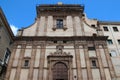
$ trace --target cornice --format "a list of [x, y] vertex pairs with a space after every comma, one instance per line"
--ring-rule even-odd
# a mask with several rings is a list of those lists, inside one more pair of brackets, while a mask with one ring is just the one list
[[99, 25], [120, 25], [120, 22], [116, 22], [108, 21], [98, 21]]
[[27, 36], [19, 37], [15, 37], [15, 41], [51, 41], [54, 40], [52, 41], [57, 40], [57, 41], [62, 40], [73, 41], [78, 40], [91, 41], [95, 41], [93, 40], [100, 41], [106, 41], [108, 37], [109, 36], [98, 36], [92, 35], [94, 36], [79, 36], [65, 37], [51, 37], [43, 36], [45, 37], [33, 36]]
[[69, 4], [64, 4], [60, 5], [54, 4], [50, 4], [46, 5], [40, 5], [36, 6], [37, 14], [38, 15], [39, 15], [43, 12], [47, 12], [45, 11], [49, 12], [47, 11], [52, 12], [57, 12], [55, 11], [62, 12], [72, 12], [70, 11], [74, 12], [78, 12], [79, 14], [79, 12], [83, 13], [84, 9], [84, 6], [83, 5], [79, 5], [75, 4], [77, 5]]

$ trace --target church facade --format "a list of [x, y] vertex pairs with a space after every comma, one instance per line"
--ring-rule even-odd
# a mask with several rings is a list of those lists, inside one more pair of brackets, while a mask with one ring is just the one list
[[35, 21], [34, 24], [30, 25], [29, 27], [23, 28], [19, 30], [14, 42], [13, 51], [12, 51], [8, 66], [6, 75], [5, 80], [116, 80], [120, 76], [116, 74], [116, 73], [113, 62], [109, 54], [110, 53], [108, 47], [107, 41], [108, 39], [108, 35], [104, 35], [104, 32], [101, 26], [102, 22], [100, 22], [94, 19], [88, 19], [84, 13], [84, 6], [80, 5], [59, 4], [53, 5], [40, 5], [36, 7], [37, 12], [37, 16]]

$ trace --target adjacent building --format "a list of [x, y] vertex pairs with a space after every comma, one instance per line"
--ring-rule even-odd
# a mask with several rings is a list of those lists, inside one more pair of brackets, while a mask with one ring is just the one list
[[13, 38], [14, 36], [12, 30], [11, 30], [9, 25], [3, 12], [1, 8], [0, 9], [0, 80], [3, 80], [4, 76], [6, 72], [7, 64], [8, 66], [8, 61], [12, 51], [11, 52], [11, 47], [13, 42]]
[[107, 42], [108, 47], [109, 51], [109, 53], [111, 57], [114, 67], [116, 74], [116, 75], [120, 80], [120, 22], [107, 22], [103, 21], [105, 22], [101, 21], [98, 23], [100, 23], [100, 27], [101, 27], [105, 36], [109, 36]]

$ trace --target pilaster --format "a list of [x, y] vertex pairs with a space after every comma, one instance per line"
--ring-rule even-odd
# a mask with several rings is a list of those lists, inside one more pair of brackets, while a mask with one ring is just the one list
[[100, 70], [101, 80], [106, 80], [105, 75], [104, 67], [102, 61], [102, 59], [100, 55], [99, 45], [94, 46], [96, 47], [96, 53], [98, 60], [98, 62]]
[[20, 55], [17, 68], [15, 78], [15, 80], [19, 80], [20, 78], [20, 76], [22, 64], [24, 54], [26, 45], [22, 45], [20, 53]]
[[88, 80], [93, 80], [91, 68], [89, 57], [88, 50], [88, 46], [86, 45], [84, 45], [84, 49], [85, 57], [86, 64], [88, 76]]
[[69, 64], [70, 68], [69, 66], [70, 73], [69, 71], [70, 74], [70, 78], [69, 76], [70, 80], [73, 80], [73, 72], [72, 68], [73, 64], [72, 65], [72, 60], [70, 60]]
[[76, 54], [74, 55], [76, 55], [76, 59], [77, 71], [77, 76], [78, 80], [82, 80], [82, 73], [80, 72], [82, 72], [81, 68], [81, 64], [80, 57], [79, 45], [75, 45], [75, 50]]
[[39, 80], [43, 80], [44, 69], [44, 65], [45, 53], [45, 48], [46, 50], [45, 45], [46, 44], [42, 43], [41, 48], [41, 54], [40, 59], [40, 63], [39, 67], [40, 65], [39, 70]]
[[33, 80], [33, 71], [35, 59], [36, 51], [36, 46], [32, 46], [32, 51], [31, 60], [29, 72], [28, 76], [28, 80]]
[[52, 64], [50, 60], [48, 62], [48, 68], [49, 66], [48, 70], [49, 68], [48, 73], [48, 78], [46, 79], [51, 80], [52, 80], [52, 65], [51, 67]]

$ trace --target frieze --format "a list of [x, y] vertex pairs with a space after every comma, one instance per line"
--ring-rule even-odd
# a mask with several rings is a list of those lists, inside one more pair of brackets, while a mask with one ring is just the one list
[[54, 45], [52, 44], [57, 45], [59, 44], [60, 46], [60, 44], [65, 45], [71, 45], [72, 44], [73, 46], [74, 42], [74, 41], [62, 40], [60, 41], [56, 40], [57, 42], [55, 44], [54, 40], [52, 41], [46, 41], [46, 45]]
[[68, 52], [53, 52], [55, 53], [50, 53], [49, 57], [50, 56], [70, 56], [70, 52], [66, 53]]
[[83, 40], [82, 40], [78, 41], [75, 41], [76, 44], [82, 44], [87, 42]]
[[44, 46], [45, 45], [45, 41], [35, 41], [34, 40], [33, 45], [40, 46]]
[[13, 44], [26, 44], [26, 41], [17, 41]]
[[33, 41], [26, 41], [27, 46], [28, 45], [32, 45], [33, 43]]
[[75, 44], [75, 48], [79, 48], [80, 45], [79, 44]]
[[108, 46], [105, 44], [103, 44], [103, 48], [106, 49], [108, 49]]
[[35, 49], [38, 47], [35, 45], [33, 45], [32, 48]]
[[27, 45], [23, 44], [22, 43], [21, 48], [25, 49], [27, 47], [25, 46]]
[[88, 49], [88, 45], [86, 44], [84, 44], [83, 47], [84, 49]]

